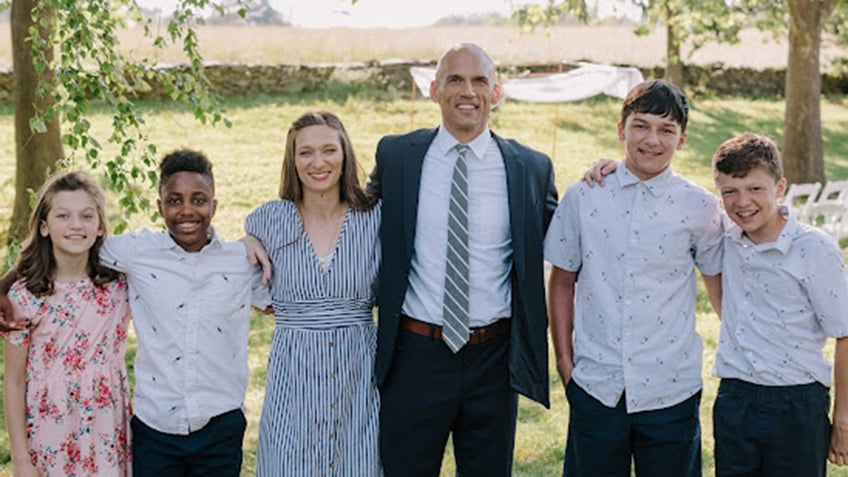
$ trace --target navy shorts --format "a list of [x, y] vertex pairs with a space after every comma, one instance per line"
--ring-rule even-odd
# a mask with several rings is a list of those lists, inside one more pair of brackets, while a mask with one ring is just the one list
[[760, 476], [765, 477], [784, 477], [789, 476], [824, 477], [826, 473], [826, 460], [829, 448], [830, 426], [828, 416], [830, 404], [829, 389], [819, 383], [790, 386], [762, 386], [735, 379], [722, 379], [713, 409], [715, 445], [716, 477]]
[[563, 473], [564, 477], [630, 477], [633, 465], [636, 477], [698, 477], [702, 476], [701, 441], [699, 410], [701, 395], [700, 391], [684, 401], [668, 408], [627, 414], [623, 395], [614, 409], [607, 407], [583, 390], [572, 380], [566, 385], [566, 393], [569, 403], [569, 423]]

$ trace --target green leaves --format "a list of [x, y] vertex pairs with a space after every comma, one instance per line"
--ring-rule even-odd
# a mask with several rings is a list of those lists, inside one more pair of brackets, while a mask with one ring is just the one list
[[[46, 131], [45, 117], [59, 116], [63, 121], [62, 143], [69, 149], [70, 162], [80, 160], [103, 174], [107, 187], [119, 193], [125, 219], [140, 211], [148, 211], [151, 202], [140, 193], [156, 183], [157, 147], [147, 141], [142, 114], [132, 100], [151, 83], [164, 84], [171, 99], [189, 107], [199, 122], [230, 125], [224, 118], [219, 99], [213, 92], [204, 71], [204, 63], [195, 26], [204, 23], [201, 13], [211, 11], [223, 13], [235, 5], [241, 15], [246, 13], [245, 0], [180, 0], [167, 20], [166, 36], [152, 35], [151, 19], [143, 17], [135, 0], [42, 0], [31, 12], [35, 25], [28, 30], [36, 72], [44, 80], [36, 87], [39, 94], [56, 98], [55, 105], [38, 111], [29, 122], [30, 129], [37, 134]], [[172, 44], [181, 44], [187, 63], [181, 68], [158, 69], [154, 58], [129, 59], [118, 51], [118, 31], [129, 22], [142, 22], [154, 54]], [[88, 117], [95, 106], [113, 112], [112, 130], [108, 137], [93, 137]], [[103, 157], [104, 143], [118, 146], [114, 157]], [[118, 224], [122, 230], [126, 224]]]

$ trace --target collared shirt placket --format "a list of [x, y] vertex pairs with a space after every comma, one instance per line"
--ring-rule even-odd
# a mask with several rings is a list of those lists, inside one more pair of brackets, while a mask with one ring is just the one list
[[624, 261], [625, 267], [625, 272], [624, 288], [620, 297], [623, 318], [622, 343], [624, 387], [624, 395], [627, 401], [627, 408], [638, 406], [639, 393], [627, 390], [635, 390], [640, 383], [638, 363], [638, 340], [640, 324], [634, 301], [637, 291], [637, 282], [640, 278], [639, 269], [641, 264], [636, 261], [642, 254], [638, 252], [643, 246], [642, 242], [644, 235], [641, 230], [642, 220], [646, 205], [645, 196], [648, 192], [642, 183], [638, 183], [628, 186], [635, 188], [632, 205], [629, 210], [627, 226], [627, 249], [632, 252]]
[[202, 286], [204, 282], [201, 277], [204, 272], [201, 267], [202, 261], [202, 252], [187, 257], [187, 262], [191, 269], [192, 276], [191, 297], [184, 305], [184, 314], [186, 326], [185, 353], [183, 366], [185, 379], [185, 393], [187, 414], [189, 419], [189, 430], [193, 431], [206, 424], [207, 420], [200, 417], [200, 403], [197, 402], [198, 398], [197, 385], [198, 374], [195, 368], [199, 357], [198, 350], [200, 319], [198, 307], [191, 305], [206, 302]]

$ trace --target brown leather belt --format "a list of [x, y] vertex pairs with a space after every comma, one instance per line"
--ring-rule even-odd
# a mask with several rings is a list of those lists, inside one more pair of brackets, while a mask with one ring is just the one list
[[[472, 327], [469, 331], [469, 336], [468, 345], [473, 345], [478, 344], [509, 335], [510, 331], [510, 319], [503, 318], [490, 325], [482, 327]], [[442, 326], [420, 321], [406, 315], [401, 315], [400, 326], [403, 329], [419, 335], [428, 337], [437, 340], [442, 340]]]

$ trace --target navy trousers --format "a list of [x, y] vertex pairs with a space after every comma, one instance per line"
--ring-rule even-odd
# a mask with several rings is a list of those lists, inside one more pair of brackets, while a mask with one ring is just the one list
[[386, 477], [438, 477], [448, 436], [452, 434], [458, 477], [505, 477], [511, 475], [517, 405], [517, 395], [509, 385], [508, 357], [509, 337], [503, 337], [465, 347], [455, 354], [440, 340], [401, 330], [391, 371], [381, 391], [380, 430], [381, 459]]
[[133, 436], [133, 475], [139, 477], [238, 477], [241, 471], [243, 438], [246, 425], [246, 420], [242, 409], [237, 409], [212, 418], [203, 428], [186, 435], [176, 435], [163, 433], [152, 429], [135, 416], [130, 420]]

